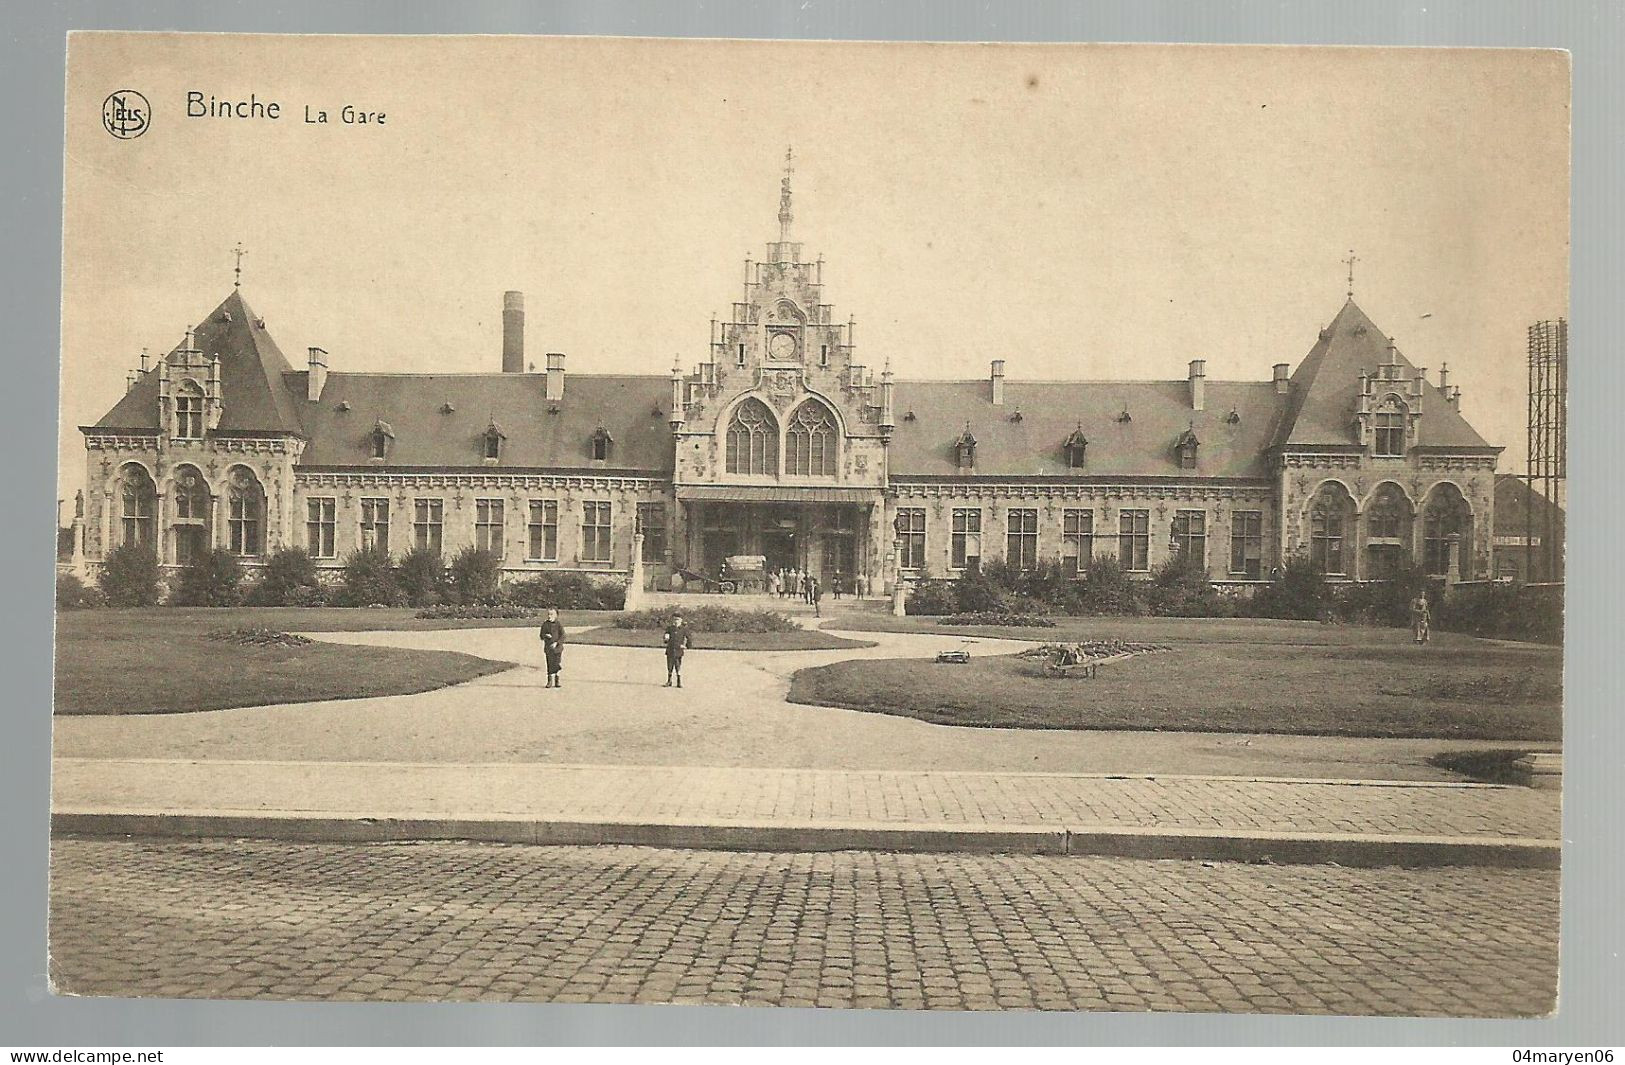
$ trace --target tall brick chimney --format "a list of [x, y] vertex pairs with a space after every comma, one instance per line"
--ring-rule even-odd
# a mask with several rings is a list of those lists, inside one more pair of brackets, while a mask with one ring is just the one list
[[503, 323], [502, 368], [503, 373], [525, 373], [524, 350], [524, 302], [523, 293], [519, 291], [508, 291], [504, 293], [502, 319]]
[[1290, 363], [1278, 363], [1273, 366], [1273, 380], [1277, 394], [1287, 394], [1290, 389]]
[[564, 354], [560, 353], [547, 353], [545, 357], [546, 362], [545, 399], [552, 401], [561, 400], [564, 396], [565, 383]]
[[990, 398], [992, 405], [1003, 406], [1004, 400], [1005, 359], [995, 359], [991, 361], [990, 374]]
[[1197, 359], [1189, 362], [1188, 385], [1190, 407], [1194, 411], [1202, 411], [1205, 407], [1205, 360]]
[[328, 372], [327, 359], [327, 352], [318, 347], [308, 347], [308, 358], [307, 400], [311, 402], [319, 401], [324, 390]]

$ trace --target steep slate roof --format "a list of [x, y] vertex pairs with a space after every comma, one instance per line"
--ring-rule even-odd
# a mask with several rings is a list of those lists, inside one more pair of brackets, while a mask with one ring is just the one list
[[[1388, 338], [1350, 298], [1292, 375], [1291, 401], [1272, 444], [1276, 447], [1327, 445], [1359, 446], [1353, 417], [1357, 407], [1361, 371], [1372, 373], [1388, 359]], [[1418, 444], [1423, 447], [1492, 448], [1447, 401], [1435, 384], [1425, 383]], [[1414, 375], [1414, 366], [1400, 354], [1395, 354], [1406, 386]]]
[[[900, 381], [895, 384], [894, 410], [897, 423], [888, 464], [892, 478], [957, 476], [952, 445], [968, 425], [977, 442], [973, 476], [1106, 477], [1269, 477], [1265, 453], [1286, 397], [1277, 395], [1272, 382], [1206, 381], [1204, 411], [1190, 410], [1188, 381], [1114, 382], [1005, 382], [1003, 406], [990, 403], [990, 382], [982, 381]], [[1196, 470], [1181, 471], [1175, 444], [1191, 428], [1200, 441]], [[1069, 469], [1063, 444], [1080, 425], [1087, 441], [1083, 469]], [[1125, 409], [1132, 420], [1118, 422]], [[1230, 424], [1232, 409], [1239, 420]]]
[[[303, 432], [294, 398], [287, 390], [283, 380], [292, 368], [262, 323], [246, 304], [237, 288], [196, 327], [192, 345], [206, 357], [220, 355], [222, 392], [225, 400], [218, 432], [266, 432], [299, 434]], [[95, 428], [158, 430], [158, 373], [154, 370], [142, 376]], [[184, 347], [183, 340], [170, 354]]]
[[1555, 530], [1562, 531], [1566, 516], [1562, 508], [1531, 488], [1523, 478], [1516, 474], [1498, 474], [1495, 479], [1495, 493], [1494, 532], [1498, 535], [1523, 536], [1531, 524], [1536, 535], [1543, 533], [1549, 514]]
[[[329, 373], [320, 401], [299, 400], [309, 439], [300, 466], [371, 466], [371, 435], [378, 420], [389, 424], [393, 434], [385, 466], [484, 468], [482, 440], [493, 420], [504, 434], [500, 460], [489, 468], [592, 469], [591, 438], [601, 424], [610, 434], [613, 443], [605, 468], [668, 476], [673, 470], [672, 434], [669, 426], [670, 378], [655, 376], [569, 374], [565, 379], [564, 397], [557, 402], [545, 399], [546, 374], [438, 374], [419, 375]], [[288, 388], [301, 397], [307, 394], [307, 372], [287, 373]]]

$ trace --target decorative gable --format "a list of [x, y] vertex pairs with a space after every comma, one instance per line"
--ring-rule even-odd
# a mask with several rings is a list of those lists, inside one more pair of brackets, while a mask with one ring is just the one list
[[1077, 469], [1083, 468], [1085, 464], [1085, 458], [1088, 442], [1081, 428], [1081, 424], [1067, 437], [1062, 446], [1068, 468]]
[[962, 471], [974, 470], [977, 441], [971, 431], [968, 422], [965, 429], [955, 441], [953, 446], [956, 467]]
[[1175, 454], [1179, 467], [1183, 470], [1195, 470], [1197, 466], [1198, 453], [1200, 442], [1196, 435], [1193, 424], [1175, 441]]

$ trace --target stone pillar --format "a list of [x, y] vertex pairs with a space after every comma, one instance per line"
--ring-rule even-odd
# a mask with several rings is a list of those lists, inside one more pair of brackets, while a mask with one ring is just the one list
[[907, 579], [903, 575], [900, 565], [902, 543], [900, 539], [893, 542], [888, 569], [892, 573], [891, 590], [891, 612], [893, 616], [902, 617], [906, 612]]
[[76, 514], [72, 521], [71, 528], [71, 553], [70, 558], [71, 572], [82, 579], [89, 577], [86, 558], [85, 543], [87, 530], [83, 514]]
[[629, 574], [624, 609], [630, 611], [640, 609], [645, 599], [644, 592], [644, 572], [642, 559], [644, 535], [641, 530], [634, 534], [632, 541], [632, 555], [629, 568]]
[[1447, 590], [1461, 581], [1460, 555], [1461, 545], [1461, 537], [1459, 533], [1452, 533], [1447, 536], [1448, 547], [1447, 552], [1448, 558], [1445, 582]]

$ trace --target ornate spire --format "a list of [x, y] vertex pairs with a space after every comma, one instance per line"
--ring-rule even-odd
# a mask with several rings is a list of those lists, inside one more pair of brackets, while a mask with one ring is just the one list
[[234, 288], [240, 288], [242, 270], [241, 265], [242, 259], [246, 252], [239, 241], [236, 245], [233, 251], [235, 257], [234, 280]]
[[793, 147], [787, 147], [785, 159], [785, 173], [781, 183], [781, 198], [778, 218], [780, 223], [780, 243], [790, 242], [790, 226], [793, 219], [791, 181], [793, 173]]
[[1351, 248], [1348, 258], [1342, 261], [1347, 267], [1347, 296], [1352, 299], [1354, 292], [1354, 264], [1359, 261], [1353, 250]]

